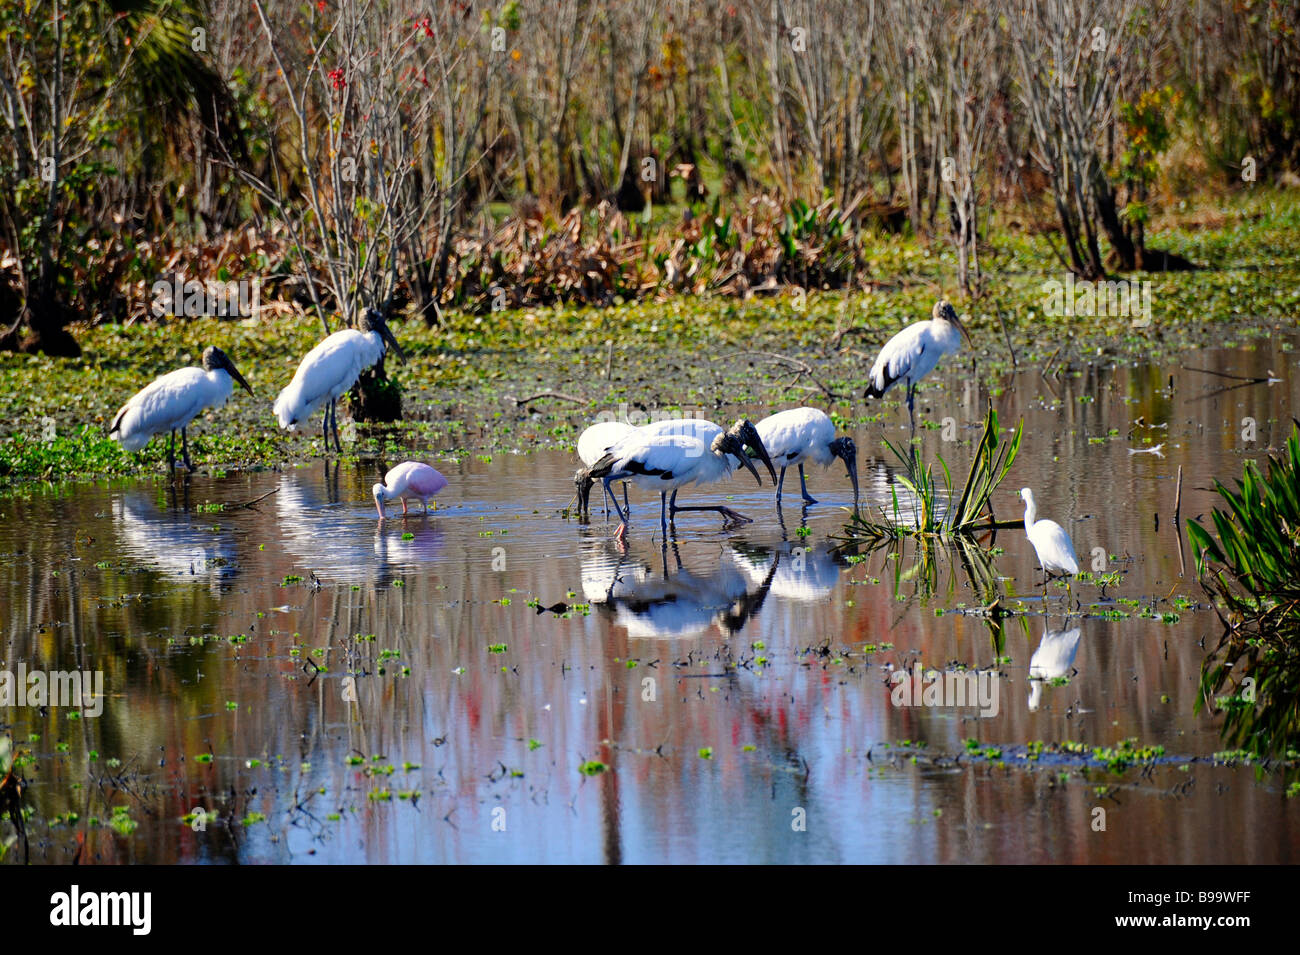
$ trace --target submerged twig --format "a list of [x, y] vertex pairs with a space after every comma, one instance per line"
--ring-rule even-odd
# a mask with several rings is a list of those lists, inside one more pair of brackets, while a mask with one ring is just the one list
[[506, 394], [502, 396], [504, 400], [510, 401], [517, 407], [544, 398], [549, 398], [577, 403], [585, 403], [586, 399], [571, 396], [563, 393], [547, 390], [529, 396], [521, 399], [510, 394]]
[[234, 505], [234, 507], [255, 509], [255, 507], [258, 503], [275, 493], [281, 488], [278, 484], [275, 488], [249, 501]]

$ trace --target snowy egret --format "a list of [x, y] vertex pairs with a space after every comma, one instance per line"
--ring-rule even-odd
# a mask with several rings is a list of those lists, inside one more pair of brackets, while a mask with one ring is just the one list
[[401, 501], [403, 515], [408, 513], [408, 500], [421, 500], [426, 514], [428, 510], [428, 499], [446, 487], [448, 482], [437, 470], [426, 464], [407, 461], [388, 470], [383, 483], [373, 485], [372, 494], [381, 520], [385, 519], [384, 502], [396, 499]]
[[822, 411], [808, 406], [779, 412], [764, 419], [755, 426], [766, 449], [780, 469], [780, 476], [777, 482], [776, 500], [779, 507], [786, 469], [794, 464], [798, 466], [803, 501], [809, 504], [818, 503], [807, 491], [804, 468], [805, 460], [827, 467], [837, 457], [844, 461], [854, 492], [854, 508], [858, 507], [859, 493], [855, 442], [848, 437], [835, 438], [835, 427], [831, 419]]
[[960, 350], [963, 337], [969, 343], [969, 335], [949, 302], [941, 299], [933, 308], [932, 319], [914, 323], [893, 336], [881, 350], [869, 374], [870, 383], [863, 397], [879, 398], [900, 381], [904, 383], [913, 436], [915, 432], [914, 404], [916, 385], [925, 376], [931, 372], [945, 355]]
[[182, 433], [182, 459], [187, 470], [195, 470], [188, 455], [187, 426], [205, 408], [219, 408], [228, 400], [236, 382], [252, 395], [252, 389], [225, 353], [215, 346], [209, 346], [202, 354], [202, 367], [185, 367], [161, 376], [136, 394], [119, 410], [108, 432], [126, 451], [135, 451], [144, 447], [154, 435], [170, 431], [168, 450], [169, 468], [175, 468], [174, 442], [176, 429]]
[[325, 411], [323, 430], [326, 453], [329, 449], [329, 433], [332, 424], [336, 449], [342, 451], [338, 433], [336, 403], [338, 398], [350, 389], [364, 370], [378, 363], [390, 346], [403, 362], [405, 357], [381, 313], [371, 307], [360, 317], [357, 329], [344, 329], [327, 336], [303, 358], [290, 384], [281, 391], [274, 404], [274, 411], [281, 428], [292, 430], [324, 405]]
[[1055, 575], [1068, 576], [1078, 574], [1078, 565], [1073, 544], [1067, 532], [1057, 523], [1048, 519], [1036, 519], [1037, 509], [1032, 490], [1026, 487], [1019, 493], [1025, 504], [1024, 524], [1027, 536], [1034, 549], [1045, 574], [1044, 589], [1048, 578]]

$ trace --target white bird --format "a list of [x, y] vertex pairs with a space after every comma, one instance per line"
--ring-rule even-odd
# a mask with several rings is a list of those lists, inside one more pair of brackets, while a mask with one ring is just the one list
[[672, 514], [682, 510], [717, 511], [730, 521], [749, 521], [742, 515], [724, 506], [676, 506], [676, 492], [686, 484], [715, 482], [730, 476], [738, 465], [746, 467], [761, 486], [761, 480], [738, 434], [743, 424], [739, 421], [732, 431], [718, 433], [708, 445], [693, 436], [676, 434], [658, 435], [635, 434], [621, 442], [589, 469], [588, 479], [602, 481], [621, 520], [617, 535], [621, 539], [625, 532], [627, 519], [609, 489], [609, 483], [618, 480], [629, 480], [638, 486], [659, 492], [661, 497], [661, 529], [667, 534], [668, 492], [672, 492]]
[[185, 367], [161, 376], [136, 394], [119, 410], [108, 432], [126, 451], [135, 451], [144, 447], [154, 435], [170, 431], [168, 450], [169, 467], [175, 467], [174, 447], [176, 430], [181, 430], [183, 462], [189, 471], [195, 470], [188, 455], [187, 426], [205, 408], [219, 408], [229, 399], [236, 381], [252, 396], [253, 391], [223, 351], [211, 345], [202, 354], [202, 367]]
[[1055, 575], [1070, 576], [1078, 573], [1078, 564], [1073, 544], [1067, 532], [1057, 523], [1048, 519], [1036, 519], [1037, 509], [1031, 489], [1023, 488], [1019, 494], [1025, 503], [1024, 524], [1027, 536], [1034, 549], [1045, 574], [1044, 588], [1048, 577]]
[[[585, 467], [575, 474], [575, 484], [579, 490], [579, 506], [584, 508], [586, 503], [583, 494], [585, 468], [593, 465], [599, 460], [614, 446], [638, 430], [636, 426], [625, 422], [615, 421], [604, 421], [588, 427], [580, 436], [577, 443], [577, 452]], [[624, 507], [629, 510], [626, 486], [624, 482]], [[608, 516], [608, 502], [604, 510]]]
[[424, 507], [424, 513], [428, 513], [428, 499], [447, 486], [447, 479], [431, 466], [421, 463], [408, 461], [394, 467], [388, 471], [382, 484], [375, 484], [371, 490], [381, 521], [385, 518], [384, 501], [397, 499], [401, 501], [403, 515], [408, 514], [408, 500], [420, 500]]
[[915, 431], [914, 401], [916, 385], [925, 376], [931, 372], [945, 355], [960, 350], [963, 337], [969, 342], [969, 335], [949, 302], [940, 299], [934, 307], [931, 320], [916, 322], [894, 335], [881, 350], [869, 374], [869, 386], [863, 397], [879, 398], [900, 381], [905, 384], [913, 435]]
[[849, 437], [835, 438], [835, 427], [831, 419], [822, 411], [807, 406], [780, 412], [763, 419], [755, 427], [774, 464], [781, 469], [776, 492], [776, 502], [780, 504], [784, 479], [787, 467], [798, 465], [803, 500], [809, 504], [818, 503], [807, 491], [804, 467], [805, 460], [828, 467], [836, 457], [843, 460], [853, 487], [855, 510], [859, 499], [855, 442]]
[[[775, 483], [776, 474], [770, 457], [754, 425], [748, 419], [739, 419], [726, 433], [720, 425], [706, 419], [667, 419], [654, 422], [636, 430], [622, 441], [610, 447], [605, 456], [616, 454], [627, 445], [647, 439], [666, 439], [681, 438], [688, 442], [697, 442], [699, 447], [708, 449], [719, 435], [730, 434], [742, 452], [746, 447], [765, 464]], [[599, 476], [593, 474], [594, 465], [575, 476], [580, 500], [585, 502], [592, 484]], [[697, 509], [718, 510], [734, 521], [749, 521], [744, 516], [725, 508], [693, 508], [676, 505], [676, 488], [668, 504], [670, 516], [678, 511]], [[741, 459], [733, 449], [724, 452], [732, 471], [741, 465]], [[620, 511], [620, 518], [626, 521]]]
[[1029, 668], [1030, 692], [1027, 708], [1035, 712], [1039, 707], [1043, 682], [1070, 675], [1082, 631], [1078, 627], [1067, 631], [1051, 631], [1046, 629], [1039, 646], [1032, 655]]
[[351, 388], [363, 371], [379, 362], [390, 345], [402, 361], [404, 356], [381, 314], [372, 307], [359, 318], [357, 329], [345, 329], [327, 336], [303, 358], [290, 384], [280, 392], [274, 404], [274, 411], [281, 428], [292, 430], [322, 407], [326, 408], [323, 433], [327, 453], [329, 445], [329, 430], [332, 424], [336, 449], [342, 453], [337, 424], [336, 400]]

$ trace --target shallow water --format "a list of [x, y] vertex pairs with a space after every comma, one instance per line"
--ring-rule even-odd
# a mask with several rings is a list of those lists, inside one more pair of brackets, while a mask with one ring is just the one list
[[[1019, 518], [1018, 488], [1034, 487], [1041, 513], [1067, 526], [1084, 567], [1101, 547], [1118, 585], [1074, 584], [1077, 608], [1067, 622], [1067, 592], [1052, 585], [1045, 601], [1023, 531], [981, 540], [1007, 605], [1025, 612], [1005, 620], [1000, 652], [985, 619], [960, 612], [981, 603], [957, 554], [939, 550], [929, 584], [913, 547], [850, 558], [834, 551], [851, 497], [842, 468], [809, 471], [809, 490], [822, 501], [802, 514], [792, 473], [782, 516], [746, 473], [720, 491], [684, 490], [682, 503], [721, 498], [755, 522], [726, 531], [712, 515], [684, 515], [666, 545], [659, 537], [658, 502], [635, 490], [627, 547], [619, 547], [594, 495], [590, 525], [565, 516], [575, 459], [552, 452], [432, 462], [451, 479], [434, 513], [378, 522], [368, 492], [380, 465], [308, 465], [286, 470], [22, 491], [0, 501], [0, 610], [5, 668], [102, 671], [103, 714], [72, 719], [69, 707], [14, 706], [0, 712], [25, 762], [32, 861], [607, 862], [1293, 862], [1300, 854], [1300, 799], [1284, 799], [1288, 776], [1213, 763], [1221, 744], [1215, 716], [1193, 713], [1202, 658], [1222, 629], [1195, 582], [1172, 519], [1177, 469], [1183, 466], [1182, 518], [1209, 515], [1213, 484], [1283, 440], [1297, 404], [1292, 343], [1261, 341], [1252, 347], [1194, 353], [1188, 366], [1283, 380], [1212, 392], [1241, 382], [1170, 366], [1089, 364], [1045, 379], [1037, 368], [984, 383], [1006, 427], [1025, 417], [1022, 452], [996, 499], [999, 519]], [[942, 453], [956, 476], [964, 475], [987, 393], [968, 367], [956, 366], [921, 393], [920, 417], [952, 416], [954, 428], [922, 431], [926, 460]], [[999, 710], [893, 705], [889, 672], [916, 662], [995, 669]], [[896, 486], [879, 436], [906, 439], [906, 410], [890, 406], [883, 422], [856, 429], [864, 504], [885, 505]], [[1113, 746], [1130, 737], [1166, 752], [1152, 764], [1118, 773], [1064, 755], [1025, 759], [1031, 741]], [[1079, 630], [1068, 685], [1042, 685], [1030, 710], [1029, 661], [1045, 635]], [[198, 806], [212, 814], [200, 831], [181, 817]], [[966, 755], [966, 738], [1003, 753]], [[609, 768], [589, 776], [579, 771], [590, 760]], [[1128, 453], [1158, 443], [1164, 455]]]

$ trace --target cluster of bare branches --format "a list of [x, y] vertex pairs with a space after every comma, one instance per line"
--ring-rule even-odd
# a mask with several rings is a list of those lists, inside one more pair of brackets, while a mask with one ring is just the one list
[[[293, 267], [322, 323], [351, 322], [363, 307], [412, 305], [430, 322], [453, 296], [458, 247], [497, 229], [503, 219], [564, 227], [569, 210], [610, 204], [650, 225], [657, 207], [675, 203], [674, 219], [709, 214], [720, 197], [741, 214], [754, 195], [773, 195], [795, 218], [828, 202], [855, 228], [877, 224], [952, 243], [959, 285], [974, 297], [982, 288], [980, 241], [994, 206], [1013, 202], [1050, 215], [1065, 267], [1090, 278], [1112, 269], [1167, 267], [1171, 258], [1148, 254], [1144, 238], [1161, 156], [1176, 135], [1193, 146], [1200, 171], [1229, 181], [1280, 174], [1300, 161], [1300, 5], [1272, 0], [1091, 0], [733, 0], [715, 5], [694, 0], [255, 0], [137, 0], [119, 5], [33, 0], [0, 12], [0, 244], [18, 267], [17, 291], [0, 295], [0, 335], [24, 323], [53, 342], [69, 315], [121, 316], [104, 287], [151, 281], [159, 262], [138, 247], [170, 233], [182, 244], [269, 221], [288, 233]], [[679, 248], [659, 264], [673, 286], [688, 266]], [[95, 249], [114, 251], [97, 264], [76, 259]]]

